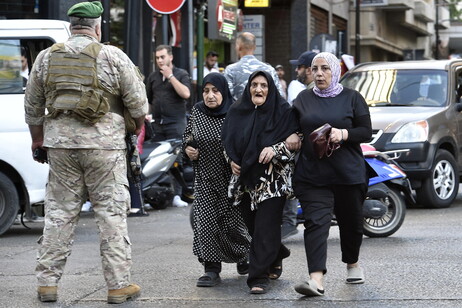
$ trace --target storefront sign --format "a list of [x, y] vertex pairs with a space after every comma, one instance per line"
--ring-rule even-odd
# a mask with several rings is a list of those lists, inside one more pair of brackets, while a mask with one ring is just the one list
[[[219, 39], [227, 41], [231, 41], [234, 37], [235, 38], [238, 21], [238, 0], [209, 0], [208, 3], [209, 18], [208, 19], [208, 39]], [[215, 7], [215, 17], [212, 13]]]
[[256, 41], [256, 48], [254, 54], [255, 57], [263, 62], [265, 60], [264, 47], [265, 29], [264, 25], [265, 23], [263, 15], [245, 15], [243, 23], [243, 31], [249, 32], [255, 35]]
[[244, 7], [269, 7], [270, 5], [270, 0], [245, 0], [244, 5]]

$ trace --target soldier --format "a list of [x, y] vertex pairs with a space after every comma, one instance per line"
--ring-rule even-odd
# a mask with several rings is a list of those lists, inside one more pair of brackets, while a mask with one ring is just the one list
[[[74, 232], [82, 205], [88, 197], [93, 205], [100, 236], [100, 250], [104, 275], [108, 288], [108, 303], [121, 303], [140, 294], [140, 286], [131, 283], [130, 270], [132, 264], [130, 240], [128, 236], [126, 219], [130, 204], [127, 175], [125, 134], [128, 129], [124, 121], [132, 120], [132, 130], [139, 135], [148, 108], [142, 76], [127, 56], [116, 47], [101, 44], [101, 15], [104, 9], [99, 1], [77, 3], [69, 9], [71, 36], [67, 42], [53, 45], [39, 54], [32, 68], [25, 95], [25, 112], [32, 139], [32, 151], [46, 151], [50, 170], [45, 202], [45, 223], [37, 258], [38, 298], [44, 302], [57, 301], [57, 286], [63, 272], [67, 257], [70, 255]], [[46, 158], [33, 158], [43, 163]], [[48, 112], [45, 116], [45, 107]]]
[[281, 96], [285, 97], [284, 91], [280, 84], [278, 76], [275, 70], [271, 65], [261, 62], [253, 55], [256, 48], [256, 40], [254, 35], [249, 32], [243, 32], [237, 36], [235, 47], [236, 52], [240, 60], [237, 62], [227, 66], [225, 70], [224, 75], [228, 82], [229, 88], [235, 102], [241, 97], [249, 78], [252, 73], [258, 70], [262, 70], [268, 72], [272, 77]]

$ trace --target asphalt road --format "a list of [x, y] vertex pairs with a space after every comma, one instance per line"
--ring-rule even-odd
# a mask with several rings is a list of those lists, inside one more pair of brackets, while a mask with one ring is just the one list
[[[378, 239], [364, 238], [360, 260], [366, 272], [366, 283], [362, 285], [345, 285], [346, 269], [340, 260], [338, 228], [332, 226], [328, 244], [328, 273], [326, 277], [326, 293], [325, 297], [311, 298], [302, 297], [293, 290], [293, 286], [307, 277], [307, 271], [302, 232], [303, 226], [299, 226], [300, 233], [284, 241], [293, 253], [284, 263], [284, 271], [281, 278], [271, 283], [271, 290], [266, 295], [250, 295], [245, 282], [246, 276], [238, 276], [234, 264], [224, 264], [221, 284], [213, 288], [199, 288], [195, 286], [196, 279], [202, 274], [202, 268], [191, 252], [192, 232], [188, 222], [189, 208], [170, 208], [160, 211], [151, 211], [148, 217], [129, 218], [129, 231], [133, 246], [133, 257], [132, 280], [142, 286], [142, 293], [139, 298], [119, 306], [126, 307], [315, 307], [321, 308], [330, 307], [394, 307], [462, 307], [462, 271], [461, 267], [462, 245], [462, 195], [460, 194], [451, 208], [438, 210], [422, 209], [409, 209], [403, 225], [392, 237]], [[76, 233], [74, 247], [59, 287], [58, 303], [40, 303], [36, 297], [36, 282], [34, 271], [37, 246], [36, 242], [42, 231], [43, 223], [30, 224], [32, 229], [28, 230], [21, 226], [15, 226], [0, 238], [0, 307], [106, 307], [107, 292], [101, 269], [97, 231], [92, 214], [84, 213], [81, 218]]]

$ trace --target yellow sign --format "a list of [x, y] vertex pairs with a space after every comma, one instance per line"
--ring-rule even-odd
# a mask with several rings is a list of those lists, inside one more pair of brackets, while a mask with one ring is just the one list
[[244, 6], [247, 7], [269, 7], [270, 5], [270, 0], [245, 0]]

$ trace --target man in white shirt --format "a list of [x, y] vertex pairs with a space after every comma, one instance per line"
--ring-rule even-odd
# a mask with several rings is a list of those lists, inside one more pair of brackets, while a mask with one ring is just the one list
[[[206, 57], [203, 68], [203, 77], [212, 72], [219, 72], [219, 69], [217, 64], [219, 55], [217, 52], [213, 51], [209, 51], [206, 55]], [[196, 66], [193, 70], [192, 77], [192, 82], [193, 84], [197, 84], [197, 68]]]
[[296, 65], [296, 69], [297, 75], [296, 80], [291, 81], [288, 88], [288, 101], [291, 105], [293, 101], [301, 91], [308, 88], [309, 89], [314, 87], [314, 80], [313, 76], [311, 72], [311, 63], [314, 57], [318, 53], [307, 51], [300, 55], [300, 57], [296, 60], [290, 60], [290, 64]]

